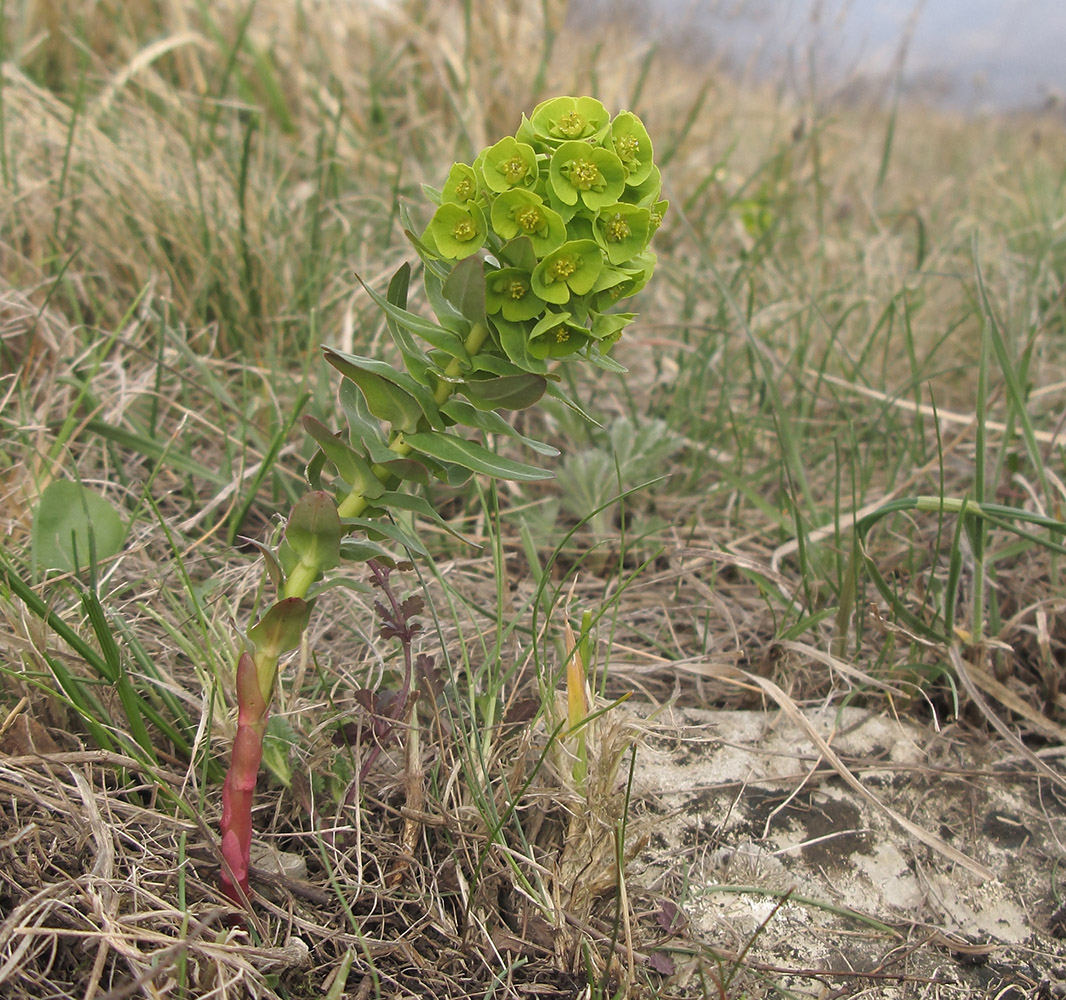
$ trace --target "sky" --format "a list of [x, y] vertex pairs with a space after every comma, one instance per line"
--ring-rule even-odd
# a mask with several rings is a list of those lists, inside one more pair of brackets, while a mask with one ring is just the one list
[[690, 16], [705, 29], [719, 51], [729, 51], [734, 61], [744, 65], [785, 66], [791, 51], [796, 73], [806, 73], [806, 53], [813, 51], [823, 84], [861, 74], [875, 76], [890, 72], [899, 53], [901, 40], [911, 33], [904, 63], [904, 78], [918, 94], [935, 79], [952, 87], [942, 86], [924, 96], [964, 110], [1029, 108], [1042, 104], [1051, 93], [1066, 98], [1066, 0], [728, 0], [652, 0], [652, 5], [669, 9], [668, 24]]

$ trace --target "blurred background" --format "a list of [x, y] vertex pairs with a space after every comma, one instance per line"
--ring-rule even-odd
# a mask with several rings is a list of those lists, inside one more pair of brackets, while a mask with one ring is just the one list
[[1066, 5], [1060, 0], [580, 0], [572, 9], [575, 17], [593, 19], [616, 17], [622, 9], [637, 23], [645, 23], [657, 39], [708, 53], [744, 79], [773, 80], [802, 93], [856, 100], [902, 96], [969, 113], [1024, 110], [1060, 104], [1066, 89]]

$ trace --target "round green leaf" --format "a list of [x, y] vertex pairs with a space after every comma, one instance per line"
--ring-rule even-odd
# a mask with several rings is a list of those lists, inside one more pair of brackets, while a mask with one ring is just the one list
[[571, 140], [587, 140], [602, 135], [609, 123], [609, 115], [602, 103], [594, 98], [562, 96], [539, 103], [530, 116], [530, 124], [534, 135], [539, 139], [555, 144]]
[[491, 228], [503, 239], [510, 240], [524, 236], [529, 237], [537, 257], [541, 257], [562, 245], [567, 236], [566, 225], [559, 213], [547, 206], [539, 196], [532, 192], [520, 189], [515, 189], [500, 194], [493, 203], [490, 213]]
[[478, 187], [476, 176], [472, 167], [463, 163], [454, 163], [451, 168], [447, 179], [441, 193], [441, 202], [463, 205], [477, 197]]
[[464, 206], [447, 201], [437, 209], [426, 230], [424, 238], [435, 246], [440, 256], [446, 259], [461, 259], [472, 255], [481, 249], [487, 234], [487, 227], [483, 212], [477, 204], [468, 201]]
[[549, 182], [554, 193], [561, 202], [568, 205], [582, 204], [588, 209], [594, 212], [613, 204], [619, 200], [625, 188], [625, 172], [621, 161], [617, 155], [609, 150], [591, 146], [587, 142], [574, 141], [562, 143], [552, 156], [549, 171]]
[[44, 489], [34, 511], [31, 539], [35, 561], [40, 567], [75, 573], [90, 566], [90, 559], [100, 561], [116, 555], [121, 549], [125, 531], [121, 517], [109, 501], [84, 485], [68, 480], [57, 480]]
[[622, 163], [625, 171], [627, 184], [634, 187], [643, 183], [651, 172], [653, 165], [653, 152], [651, 140], [644, 125], [636, 115], [630, 112], [621, 112], [612, 122], [610, 131], [612, 147]]
[[536, 153], [532, 146], [520, 142], [508, 135], [484, 151], [481, 163], [482, 174], [486, 185], [492, 192], [501, 193], [514, 189], [524, 189], [532, 187], [538, 179], [538, 170]]
[[606, 250], [609, 262], [613, 265], [621, 265], [640, 254], [646, 249], [651, 234], [651, 214], [649, 209], [623, 203], [618, 203], [600, 212], [595, 222], [596, 239]]
[[517, 268], [504, 268], [489, 275], [486, 284], [486, 307], [489, 314], [501, 314], [505, 320], [512, 322], [520, 322], [538, 317], [544, 311], [544, 302], [531, 290], [531, 273]]
[[573, 321], [568, 313], [549, 313], [536, 325], [530, 335], [529, 350], [534, 357], [543, 358], [561, 358], [573, 354], [588, 344], [590, 339], [588, 330]]
[[546, 302], [557, 304], [564, 304], [569, 301], [571, 294], [584, 295], [592, 289], [603, 265], [603, 252], [594, 240], [576, 240], [568, 242], [544, 258], [533, 272], [531, 286], [536, 295]]

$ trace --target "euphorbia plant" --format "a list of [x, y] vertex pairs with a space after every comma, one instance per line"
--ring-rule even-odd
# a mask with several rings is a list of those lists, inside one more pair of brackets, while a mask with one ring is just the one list
[[[407, 232], [423, 264], [424, 290], [436, 322], [407, 309], [410, 268], [402, 265], [383, 296], [367, 288], [384, 313], [403, 366], [327, 348], [325, 358], [342, 376], [339, 399], [348, 427], [339, 433], [308, 417], [303, 424], [320, 448], [307, 469], [311, 491], [293, 507], [278, 553], [263, 549], [279, 597], [250, 631], [237, 665], [238, 731], [222, 797], [223, 890], [235, 902], [247, 895], [252, 797], [280, 655], [298, 645], [317, 592], [342, 558], [389, 563], [388, 544], [424, 556], [422, 544], [388, 515], [402, 511], [440, 521], [433, 507], [412, 489], [437, 481], [455, 486], [477, 473], [501, 479], [534, 480], [551, 476], [540, 468], [499, 456], [478, 440], [484, 434], [511, 434], [544, 456], [558, 451], [520, 436], [498, 412], [531, 407], [546, 393], [563, 398], [548, 365], [557, 359], [582, 360], [618, 373], [625, 370], [608, 356], [633, 314], [614, 311], [615, 303], [641, 290], [656, 263], [647, 246], [666, 209], [647, 131], [636, 115], [624, 111], [613, 119], [596, 98], [559, 97], [539, 104], [514, 133], [482, 151], [471, 164], [453, 164], [441, 189], [424, 189], [437, 208], [420, 236]], [[392, 700], [397, 714], [407, 710], [407, 697]]]

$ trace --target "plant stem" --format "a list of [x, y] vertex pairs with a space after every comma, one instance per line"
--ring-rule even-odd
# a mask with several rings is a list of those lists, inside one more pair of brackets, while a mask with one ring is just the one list
[[250, 892], [248, 879], [250, 846], [252, 833], [251, 808], [263, 747], [269, 696], [264, 697], [256, 664], [247, 652], [241, 655], [237, 668], [238, 726], [233, 748], [231, 763], [222, 790], [222, 854], [229, 868], [222, 866], [221, 883], [223, 891], [230, 900], [239, 905]]
[[[457, 381], [463, 373], [463, 362], [458, 358], [453, 358], [446, 368], [434, 391], [434, 400], [438, 406], [443, 405], [455, 391]], [[338, 506], [338, 513], [342, 518], [359, 516], [366, 508], [369, 502], [363, 492], [356, 488], [344, 498]], [[488, 337], [488, 328], [485, 323], [474, 323], [464, 343], [464, 347], [468, 355], [473, 356], [479, 352]], [[400, 457], [410, 454], [412, 449], [405, 441], [401, 432], [394, 431], [388, 447]], [[376, 464], [371, 468], [376, 477], [383, 483], [390, 477], [391, 473], [384, 465]]]

